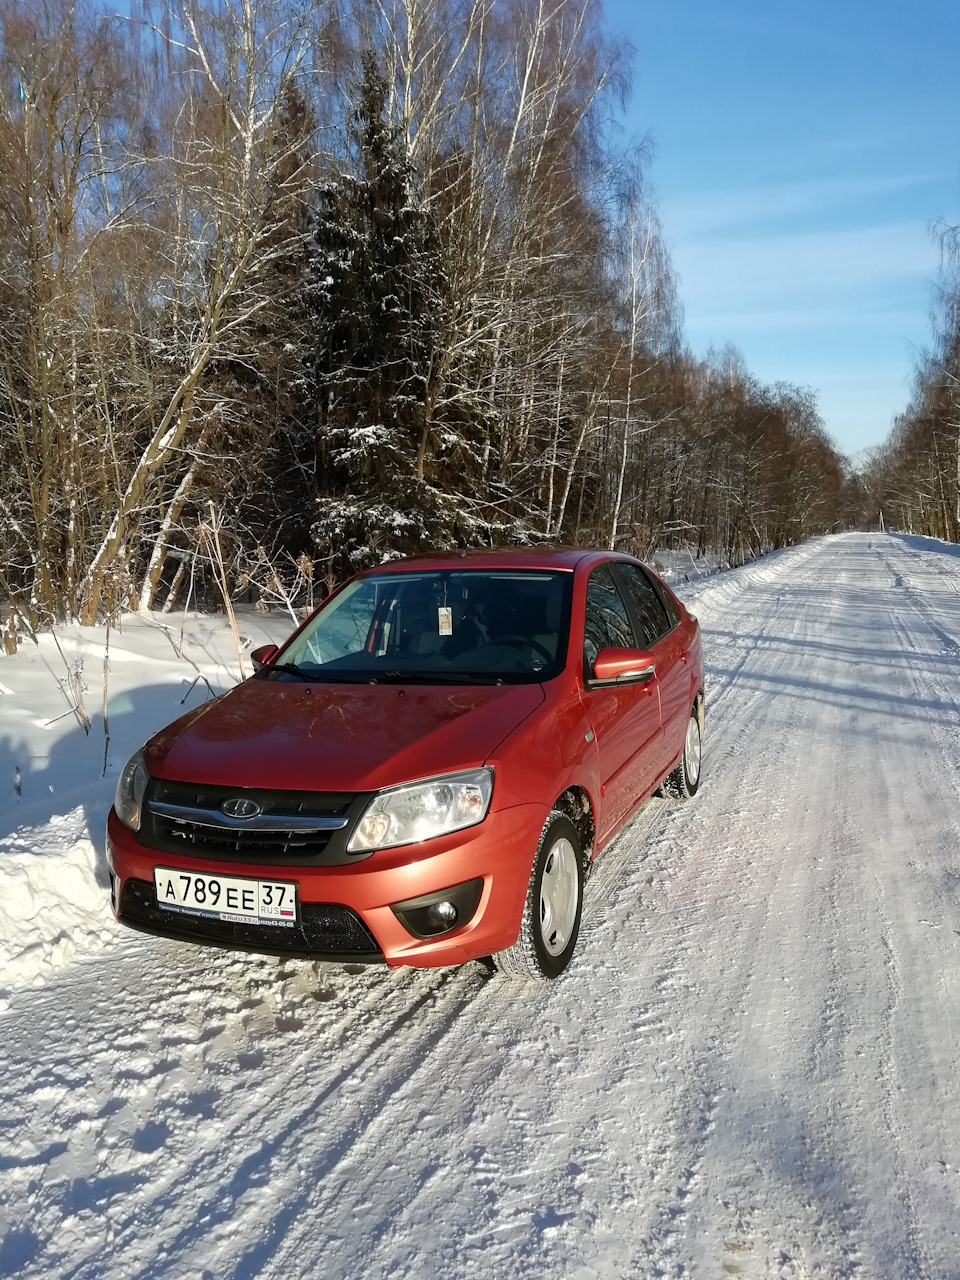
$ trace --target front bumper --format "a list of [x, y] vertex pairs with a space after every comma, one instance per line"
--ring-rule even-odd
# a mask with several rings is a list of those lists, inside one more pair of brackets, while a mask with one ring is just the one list
[[[114, 909], [120, 922], [153, 934], [236, 949], [341, 961], [377, 962], [428, 967], [458, 964], [509, 948], [517, 938], [533, 857], [549, 809], [532, 803], [492, 813], [478, 826], [427, 841], [380, 852], [354, 865], [320, 867], [261, 865], [176, 855], [144, 847], [111, 810], [107, 826], [107, 855], [112, 877]], [[293, 945], [270, 926], [230, 929], [204, 928], [201, 917], [185, 916], [156, 907], [152, 874], [157, 865], [222, 875], [296, 881], [305, 928]], [[481, 876], [485, 883], [473, 918], [447, 933], [427, 939], [412, 936], [395, 915], [391, 905], [446, 889]], [[334, 928], [336, 947], [325, 943]], [[352, 912], [361, 929], [347, 919]]]

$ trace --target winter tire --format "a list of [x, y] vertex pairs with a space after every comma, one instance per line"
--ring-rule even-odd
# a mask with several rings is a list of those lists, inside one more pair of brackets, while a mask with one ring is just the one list
[[691, 799], [697, 792], [700, 784], [702, 756], [702, 739], [698, 711], [696, 705], [691, 710], [686, 732], [683, 751], [678, 765], [665, 780], [663, 786], [665, 794], [683, 800]]
[[578, 936], [582, 909], [584, 877], [582, 845], [575, 827], [563, 813], [553, 810], [547, 820], [539, 841], [526, 896], [517, 943], [492, 957], [495, 965], [505, 975], [542, 981], [557, 978], [568, 965], [573, 954]]

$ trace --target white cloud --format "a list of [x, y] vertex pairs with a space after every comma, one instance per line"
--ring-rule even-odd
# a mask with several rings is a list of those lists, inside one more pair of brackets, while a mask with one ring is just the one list
[[694, 316], [686, 315], [686, 328], [692, 338], [701, 330], [711, 333], [736, 330], [809, 329], [834, 333], [854, 328], [887, 336], [892, 331], [908, 334], [916, 325], [917, 311], [901, 307], [886, 307], [879, 304], [866, 311], [862, 307], [824, 306], [769, 307], [753, 310], [747, 309], [731, 310], [729, 305], [719, 307], [716, 311], [698, 310]]
[[953, 177], [952, 170], [945, 173], [922, 173], [877, 177], [813, 179], [801, 182], [753, 187], [721, 188], [700, 192], [664, 206], [664, 219], [669, 233], [682, 241], [720, 230], [739, 228], [790, 218], [834, 211], [845, 206], [860, 204], [872, 198], [909, 190], [932, 183], [940, 183]]
[[900, 310], [888, 292], [908, 282], [920, 290], [933, 283], [937, 268], [937, 253], [925, 228], [912, 221], [894, 224], [850, 229], [748, 237], [711, 237], [688, 241], [674, 253], [674, 264], [681, 278], [681, 292], [689, 323], [698, 327], [707, 317], [740, 325], [741, 317], [762, 324], [831, 323], [831, 318], [851, 313], [853, 302], [860, 317], [871, 303], [864, 292], [878, 293], [872, 304], [888, 314]]

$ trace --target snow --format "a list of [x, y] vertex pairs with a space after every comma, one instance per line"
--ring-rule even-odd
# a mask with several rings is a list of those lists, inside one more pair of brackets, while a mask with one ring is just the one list
[[[101, 891], [102, 825], [118, 767], [143, 738], [173, 714], [196, 673], [223, 689], [237, 677], [226, 629], [190, 619], [183, 662], [172, 635], [139, 618], [111, 637], [109, 776], [102, 778], [101, 633], [73, 631], [60, 639], [68, 662], [83, 657], [90, 738], [64, 712], [63, 665], [51, 645], [0, 659], [0, 934], [0, 983], [8, 1008], [0, 1020], [0, 1275], [124, 1278], [361, 1277], [563, 1277], [570, 1280], [724, 1276], [883, 1280], [947, 1280], [960, 1258], [960, 769], [960, 549], [923, 538], [851, 534], [815, 540], [682, 589], [704, 626], [708, 687], [703, 789], [691, 805], [653, 800], [601, 859], [589, 883], [585, 925], [572, 970], [548, 988], [503, 982], [478, 965], [435, 971], [353, 969], [234, 955], [123, 933], [111, 924]], [[253, 644], [276, 638], [286, 623], [241, 621]], [[17, 763], [24, 777], [19, 807], [11, 782]]]
[[[50, 974], [103, 947], [120, 933], [109, 908], [104, 829], [119, 772], [126, 760], [152, 733], [185, 711], [238, 682], [237, 650], [224, 620], [191, 617], [187, 620], [134, 615], [123, 618], [122, 629], [68, 627], [40, 635], [37, 647], [27, 639], [15, 658], [2, 658], [0, 692], [0, 1012], [7, 1006], [12, 990], [42, 983]], [[246, 649], [284, 637], [291, 630], [288, 618], [251, 613], [240, 619]], [[89, 735], [73, 712], [67, 670], [78, 671]], [[108, 659], [106, 679], [106, 734], [103, 717], [105, 652]]]

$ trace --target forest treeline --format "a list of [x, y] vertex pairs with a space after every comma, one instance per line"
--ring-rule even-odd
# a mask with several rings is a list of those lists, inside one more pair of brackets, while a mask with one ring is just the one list
[[862, 471], [863, 507], [883, 514], [888, 527], [960, 543], [960, 227], [944, 226], [938, 231], [943, 255], [934, 321], [934, 339], [931, 348], [923, 354], [916, 367], [913, 394], [907, 408], [898, 417], [888, 441], [872, 454]]
[[677, 288], [647, 180], [647, 154], [625, 144], [612, 123], [629, 87], [631, 55], [607, 36], [597, 0], [180, 0], [165, 7], [137, 0], [119, 17], [90, 0], [0, 0], [0, 591], [36, 623], [66, 616], [92, 621], [122, 607], [173, 608], [220, 586], [267, 600], [308, 597], [371, 561], [432, 548], [551, 540], [634, 550], [681, 546], [736, 561], [844, 523], [852, 485], [806, 390], [757, 382], [732, 351], [697, 360], [684, 349]]

